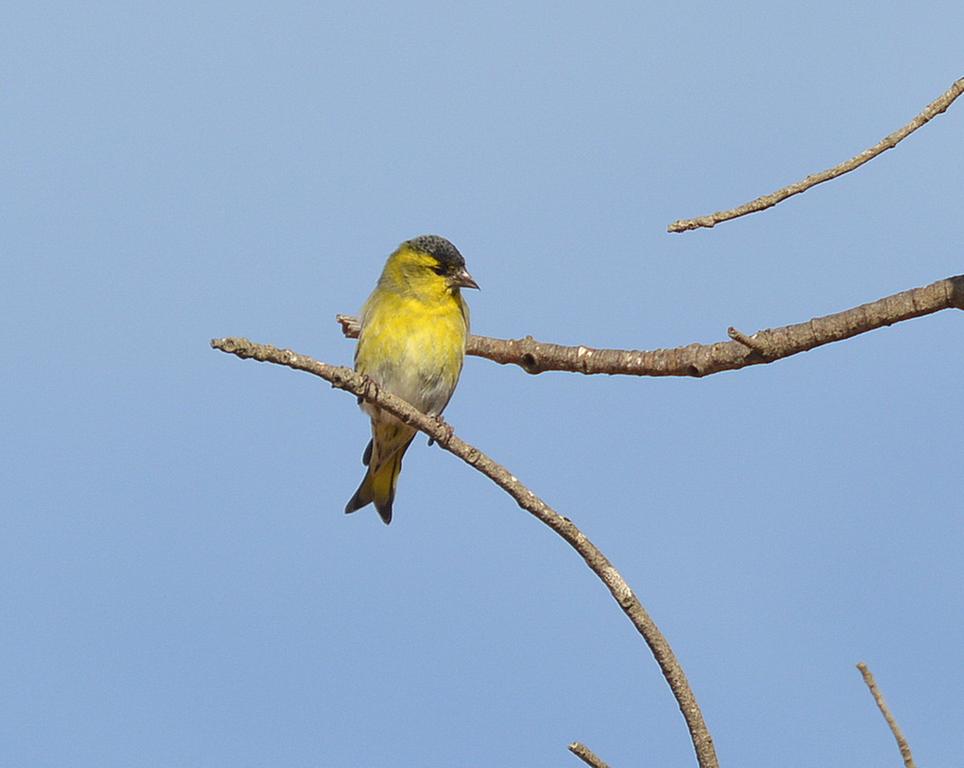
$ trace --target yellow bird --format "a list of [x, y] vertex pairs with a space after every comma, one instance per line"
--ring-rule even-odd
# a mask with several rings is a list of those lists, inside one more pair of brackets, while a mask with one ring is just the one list
[[[452, 396], [461, 372], [469, 328], [469, 309], [459, 289], [479, 287], [466, 269], [464, 259], [452, 243], [438, 235], [424, 235], [402, 243], [388, 259], [376, 287], [362, 308], [360, 332], [355, 354], [355, 370], [368, 376], [381, 388], [401, 398], [428, 415], [439, 416]], [[404, 454], [417, 431], [367, 402], [360, 405], [371, 418], [372, 437], [361, 459], [368, 469], [359, 487], [344, 509], [347, 514], [373, 503], [385, 525], [391, 522], [393, 501]]]

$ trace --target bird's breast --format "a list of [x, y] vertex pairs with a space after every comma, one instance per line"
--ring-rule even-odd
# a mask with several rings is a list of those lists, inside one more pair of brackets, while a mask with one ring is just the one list
[[453, 301], [434, 306], [425, 306], [424, 302], [402, 297], [394, 297], [371, 303], [366, 308], [356, 356], [356, 369], [372, 377], [383, 387], [427, 413], [440, 413], [451, 396], [461, 372], [467, 332], [466, 323], [460, 305]]

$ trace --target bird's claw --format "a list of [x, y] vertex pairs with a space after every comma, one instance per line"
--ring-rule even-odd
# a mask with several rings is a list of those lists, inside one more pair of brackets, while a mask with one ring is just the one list
[[428, 444], [430, 446], [438, 442], [443, 445], [447, 445], [455, 433], [453, 427], [446, 422], [441, 415], [435, 415], [434, 419], [441, 430], [443, 430], [443, 434], [441, 440], [437, 440], [433, 437], [429, 437]]
[[378, 397], [380, 391], [378, 383], [373, 379], [368, 376], [363, 374], [363, 387], [362, 394], [358, 399], [359, 405], [364, 401], [370, 401]]

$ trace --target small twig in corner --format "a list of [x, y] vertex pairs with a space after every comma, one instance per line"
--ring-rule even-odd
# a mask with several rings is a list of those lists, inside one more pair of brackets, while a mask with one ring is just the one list
[[878, 688], [874, 678], [866, 663], [860, 662], [857, 666], [877, 705], [885, 719], [896, 740], [906, 768], [915, 768], [915, 763], [908, 743], [885, 701], [882, 694]]
[[678, 233], [703, 227], [711, 228], [717, 224], [769, 208], [794, 195], [799, 194], [817, 185], [852, 171], [891, 148], [939, 114], [943, 113], [964, 90], [964, 77], [954, 83], [951, 88], [930, 104], [908, 124], [887, 136], [875, 145], [853, 157], [827, 170], [810, 175], [800, 181], [732, 209], [690, 219], [673, 222], [667, 229], [669, 233]]
[[759, 340], [749, 336], [731, 326], [727, 330], [729, 337], [750, 349], [762, 355], [766, 356], [766, 349], [764, 344]]
[[567, 747], [571, 752], [592, 768], [609, 768], [608, 764], [602, 760], [583, 744], [579, 742], [574, 742]]

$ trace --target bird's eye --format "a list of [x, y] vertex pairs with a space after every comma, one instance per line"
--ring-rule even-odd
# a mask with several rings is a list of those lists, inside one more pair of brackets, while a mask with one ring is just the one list
[[438, 266], [432, 267], [432, 271], [441, 276], [445, 275], [447, 271], [445, 267], [441, 265], [436, 265]]

